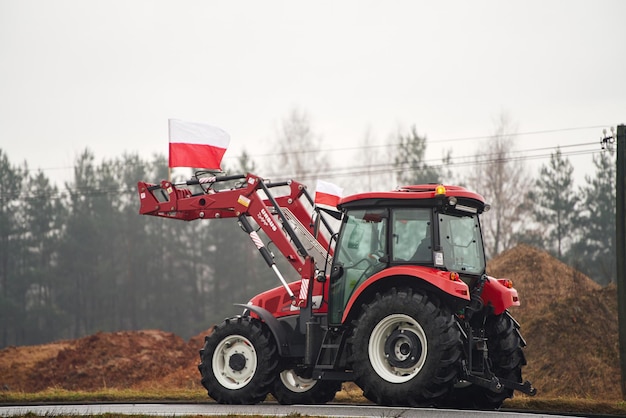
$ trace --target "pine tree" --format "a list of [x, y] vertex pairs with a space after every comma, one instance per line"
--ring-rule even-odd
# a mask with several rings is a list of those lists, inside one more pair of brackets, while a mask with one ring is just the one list
[[22, 249], [24, 247], [22, 277], [25, 291], [24, 298], [24, 320], [23, 329], [26, 339], [21, 344], [37, 344], [53, 340], [63, 328], [64, 316], [55, 299], [58, 284], [56, 266], [59, 242], [62, 236], [64, 216], [64, 211], [58, 190], [41, 171], [34, 175], [29, 175], [27, 185], [21, 195], [22, 207], [20, 211], [20, 222], [24, 227], [20, 238]]
[[59, 286], [59, 303], [69, 316], [71, 322], [66, 331], [65, 338], [77, 338], [85, 335], [91, 328], [93, 316], [93, 307], [89, 305], [92, 300], [95, 289], [99, 289], [99, 282], [97, 276], [98, 259], [101, 251], [98, 234], [98, 227], [97, 223], [98, 209], [93, 197], [98, 185], [93, 153], [86, 149], [77, 159], [74, 171], [74, 181], [65, 185], [69, 196], [67, 221], [65, 227], [65, 236], [59, 248], [58, 272], [63, 279]]
[[23, 250], [23, 243], [18, 240], [20, 231], [20, 224], [17, 219], [20, 203], [19, 199], [22, 188], [22, 181], [26, 175], [25, 170], [14, 166], [10, 163], [7, 155], [0, 148], [0, 319], [0, 347], [10, 344], [18, 343], [19, 326], [21, 325], [20, 310], [20, 303], [22, 299], [19, 289], [20, 282], [19, 277], [20, 272], [18, 263], [19, 255]]
[[440, 173], [425, 162], [425, 154], [427, 146], [425, 136], [419, 136], [416, 128], [413, 124], [408, 134], [404, 135], [400, 133], [398, 135], [399, 144], [396, 151], [394, 161], [394, 167], [396, 171], [396, 177], [399, 185], [405, 185], [431, 183], [436, 183], [440, 182]]
[[616, 200], [615, 195], [616, 165], [613, 155], [606, 151], [593, 157], [593, 162], [596, 168], [595, 177], [585, 176], [586, 183], [580, 191], [582, 197], [580, 215], [577, 220], [577, 240], [572, 246], [569, 257], [573, 260], [584, 260], [584, 263], [578, 261], [575, 266], [600, 284], [607, 284], [616, 280], [616, 254], [615, 247], [616, 233], [615, 222]]
[[572, 237], [575, 227], [574, 221], [579, 198], [574, 190], [573, 173], [574, 168], [568, 159], [564, 158], [559, 147], [551, 156], [549, 165], [542, 166], [539, 178], [535, 181], [536, 188], [529, 193], [529, 198], [534, 202], [533, 215], [546, 242], [545, 248], [549, 248], [555, 256], [562, 260], [572, 241]]

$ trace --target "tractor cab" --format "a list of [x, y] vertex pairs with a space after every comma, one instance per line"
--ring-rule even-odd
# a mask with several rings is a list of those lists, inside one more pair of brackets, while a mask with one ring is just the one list
[[450, 186], [424, 185], [405, 187], [393, 192], [369, 193], [345, 198], [339, 205], [344, 214], [331, 272], [330, 305], [330, 323], [337, 324], [342, 322], [347, 304], [364, 283], [371, 285], [373, 276], [380, 280], [391, 275], [397, 276], [401, 270], [392, 267], [404, 267], [401, 274], [412, 276], [418, 280], [433, 276], [433, 270], [456, 273], [454, 277], [469, 286], [485, 273], [485, 258], [481, 230], [478, 215], [488, 208], [481, 196], [459, 187]]

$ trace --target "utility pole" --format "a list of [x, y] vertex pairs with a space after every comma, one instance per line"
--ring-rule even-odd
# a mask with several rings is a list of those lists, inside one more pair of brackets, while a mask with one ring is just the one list
[[618, 326], [619, 332], [619, 349], [620, 357], [622, 398], [626, 401], [626, 125], [622, 124], [617, 127], [617, 156], [616, 179], [616, 247], [617, 273]]

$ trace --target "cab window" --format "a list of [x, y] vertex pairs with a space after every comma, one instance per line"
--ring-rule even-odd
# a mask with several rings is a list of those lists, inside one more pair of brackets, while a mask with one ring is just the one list
[[394, 209], [392, 216], [392, 261], [397, 262], [428, 263], [432, 263], [432, 252], [433, 248], [432, 233], [432, 213], [431, 209], [425, 208], [408, 208], [406, 209]]

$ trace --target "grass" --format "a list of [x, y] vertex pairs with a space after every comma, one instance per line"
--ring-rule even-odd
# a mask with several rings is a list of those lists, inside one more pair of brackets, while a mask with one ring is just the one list
[[[116, 389], [104, 389], [96, 391], [72, 391], [51, 388], [44, 391], [32, 393], [11, 391], [0, 392], [0, 404], [31, 404], [64, 403], [117, 402], [117, 403], [162, 402], [205, 403], [212, 402], [204, 390], [194, 389], [154, 389], [150, 390]], [[581, 415], [605, 415], [626, 416], [626, 401], [610, 401], [574, 398], [547, 398], [520, 396], [514, 398], [507, 400], [503, 406], [506, 410], [531, 411], [539, 411], [551, 413], [569, 413]], [[367, 403], [367, 401], [358, 390], [342, 390], [337, 395], [334, 402], [343, 403]], [[112, 414], [105, 414], [106, 417], [112, 417]]]
[[174, 389], [163, 390], [161, 389], [147, 390], [121, 389], [103, 389], [95, 391], [70, 391], [63, 389], [50, 388], [43, 391], [31, 393], [25, 392], [0, 392], [0, 404], [22, 404], [45, 403], [64, 403], [87, 402], [118, 402], [122, 403], [137, 402], [150, 402], [154, 401], [165, 402], [183, 402], [187, 403], [202, 402], [209, 402], [206, 392], [202, 390]]
[[626, 416], [626, 401], [611, 401], [587, 399], [575, 398], [547, 398], [519, 396], [504, 402], [503, 409], [538, 411], [557, 413], [572, 413], [580, 415], [607, 415]]

